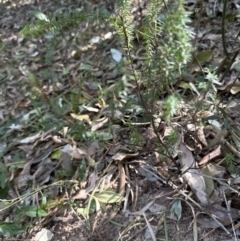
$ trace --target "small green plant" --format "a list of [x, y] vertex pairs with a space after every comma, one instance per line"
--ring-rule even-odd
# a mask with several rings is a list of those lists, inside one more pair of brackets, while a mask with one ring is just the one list
[[84, 208], [78, 208], [77, 212], [83, 216], [87, 221], [88, 219], [90, 214], [94, 213], [92, 212], [97, 212], [101, 209], [102, 209], [106, 210], [105, 205], [108, 204], [112, 204], [121, 202], [125, 199], [121, 195], [111, 190], [101, 190], [103, 191], [95, 192], [93, 196], [92, 194], [89, 198], [87, 206]]
[[26, 224], [22, 226], [12, 222], [5, 222], [0, 224], [0, 233], [6, 236], [11, 236], [9, 237], [13, 236], [18, 235], [22, 233], [27, 230], [28, 224]]
[[239, 176], [239, 172], [235, 164], [234, 163], [235, 158], [233, 154], [231, 153], [227, 153], [225, 157], [224, 162], [226, 163], [227, 169], [228, 169], [230, 173], [237, 173]]
[[173, 130], [175, 129], [171, 130], [169, 134], [164, 138], [165, 141], [168, 146], [172, 146], [176, 145], [177, 141], [178, 143], [179, 137], [179, 133], [175, 130]]
[[131, 142], [135, 145], [139, 145], [140, 146], [144, 144], [145, 142], [145, 141], [141, 133], [137, 130], [136, 126], [133, 125], [131, 121], [128, 121], [127, 124], [130, 131], [130, 138]]
[[166, 119], [166, 120], [169, 124], [171, 122], [171, 118], [176, 114], [179, 108], [180, 100], [179, 98], [173, 95], [170, 95], [164, 102], [163, 106], [164, 110], [164, 115]]
[[199, 84], [199, 89], [201, 89], [205, 91], [205, 95], [203, 95], [202, 99], [208, 104], [215, 104], [216, 99], [216, 95], [217, 91], [216, 85], [221, 85], [218, 80], [218, 76], [216, 75], [215, 70], [213, 70], [209, 68], [204, 68], [203, 71], [205, 74], [205, 81], [204, 81]]
[[[191, 57], [192, 46], [191, 41], [194, 35], [188, 24], [190, 22], [189, 13], [184, 10], [184, 0], [180, 0], [174, 4], [168, 4], [168, 1], [151, 0], [147, 2], [144, 13], [141, 18], [139, 23], [133, 22], [132, 7], [132, 0], [117, 0], [115, 11], [111, 13], [103, 8], [96, 10], [91, 9], [88, 4], [84, 10], [77, 10], [70, 12], [61, 13], [56, 16], [48, 15], [37, 11], [33, 14], [39, 20], [24, 27], [21, 34], [37, 36], [49, 32], [56, 33], [60, 31], [63, 35], [69, 29], [73, 28], [84, 22], [92, 24], [102, 20], [108, 25], [110, 29], [115, 28], [115, 30], [122, 41], [125, 52], [126, 59], [119, 64], [123, 73], [126, 72], [126, 67], [121, 65], [129, 64], [130, 68], [119, 83], [112, 86], [117, 90], [111, 91], [112, 98], [123, 99], [127, 104], [128, 100], [128, 87], [134, 84], [137, 89], [137, 97], [143, 108], [145, 115], [154, 117], [153, 103], [161, 96], [171, 91], [172, 86], [180, 75]], [[171, 94], [164, 102], [163, 107], [163, 116], [169, 125], [172, 118], [177, 112], [179, 108], [180, 100], [179, 96]], [[144, 50], [141, 54], [142, 62], [142, 67], [140, 71], [135, 68], [133, 56], [136, 50], [134, 42], [137, 35], [139, 37]], [[137, 132], [131, 127], [132, 142], [142, 142]], [[108, 91], [101, 89], [101, 95], [107, 99]], [[77, 104], [75, 100], [73, 104], [73, 109], [77, 112]], [[206, 78], [214, 76], [209, 71]], [[112, 101], [110, 108], [116, 108]], [[217, 81], [211, 79], [212, 86]], [[77, 135], [79, 140], [85, 137]], [[138, 23], [140, 27], [136, 28]]]

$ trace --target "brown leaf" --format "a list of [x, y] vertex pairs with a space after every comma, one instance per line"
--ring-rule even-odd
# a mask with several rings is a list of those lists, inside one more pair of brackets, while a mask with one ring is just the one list
[[92, 124], [91, 131], [93, 132], [99, 129], [104, 126], [104, 124], [108, 122], [108, 118], [106, 117], [104, 117], [98, 120], [93, 121]]
[[201, 52], [200, 52], [195, 56], [197, 60], [201, 62], [204, 61], [208, 61], [212, 58], [213, 52], [212, 50], [205, 50]]
[[83, 149], [78, 148], [75, 146], [73, 146], [69, 144], [65, 145], [62, 149], [61, 148], [62, 152], [65, 152], [69, 154], [74, 158], [76, 159], [80, 159], [81, 161], [81, 159], [86, 157], [87, 155], [86, 151]]
[[208, 197], [206, 191], [206, 187], [205, 182], [203, 177], [199, 171], [196, 167], [196, 163], [194, 159], [192, 154], [185, 145], [186, 144], [181, 143], [180, 146], [181, 156], [180, 160], [182, 168], [181, 169], [183, 178], [185, 179], [198, 199], [203, 205], [207, 205], [209, 204]]
[[92, 156], [96, 154], [96, 153], [99, 149], [99, 145], [98, 141], [94, 141], [94, 143], [93, 141], [87, 149], [87, 154], [90, 156]]
[[221, 155], [222, 154], [221, 150], [221, 146], [218, 146], [217, 148], [208, 154], [203, 157], [200, 161], [199, 164], [200, 166], [204, 165], [208, 163], [213, 159]]
[[110, 155], [115, 155], [121, 148], [122, 147], [121, 144], [117, 143], [115, 144], [111, 144], [108, 150], [107, 154]]
[[60, 162], [62, 167], [68, 172], [72, 173], [73, 171], [71, 157], [68, 153], [62, 153], [62, 154], [59, 159]]
[[197, 130], [197, 134], [198, 138], [201, 142], [203, 144], [206, 146], [208, 145], [207, 141], [206, 140], [204, 132], [202, 127], [201, 127]]
[[88, 187], [85, 189], [80, 190], [78, 194], [76, 194], [73, 198], [73, 200], [78, 199], [78, 200], [81, 199], [86, 199], [89, 193], [94, 189], [97, 179], [97, 174], [95, 170], [91, 175], [89, 179], [90, 179], [90, 183]]
[[138, 153], [132, 153], [134, 154], [120, 152], [118, 153], [111, 158], [116, 161], [121, 161], [134, 157], [138, 155]]

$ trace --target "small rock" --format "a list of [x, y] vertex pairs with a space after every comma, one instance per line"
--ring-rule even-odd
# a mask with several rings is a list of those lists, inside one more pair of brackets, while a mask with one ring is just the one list
[[44, 229], [42, 229], [42, 230], [38, 232], [33, 240], [34, 241], [50, 241], [52, 239], [53, 235], [53, 234], [50, 230]]

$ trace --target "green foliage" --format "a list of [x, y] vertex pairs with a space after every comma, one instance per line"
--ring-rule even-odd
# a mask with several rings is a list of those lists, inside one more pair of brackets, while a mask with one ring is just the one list
[[36, 23], [29, 24], [25, 26], [21, 32], [23, 35], [28, 36], [39, 36], [43, 34], [44, 33], [52, 32], [53, 33], [60, 32], [64, 32], [75, 27], [78, 27], [80, 23], [84, 22], [88, 21], [87, 22], [91, 23], [98, 20], [98, 21], [102, 19], [108, 19], [109, 17], [109, 12], [103, 9], [99, 9], [95, 12], [90, 9], [87, 11], [83, 10], [85, 11], [79, 10], [78, 9], [71, 12], [63, 13], [56, 16], [50, 15], [52, 14], [47, 15], [43, 13], [38, 11], [34, 11], [33, 13], [38, 20]]
[[219, 77], [215, 74], [215, 70], [210, 69], [208, 68], [204, 68], [203, 70], [205, 74], [205, 77], [207, 81], [208, 85], [207, 84], [206, 89], [209, 89], [209, 87], [215, 91], [213, 92], [217, 92], [217, 90], [215, 86], [216, 85], [221, 85], [221, 83], [219, 83], [218, 78]]
[[37, 217], [45, 217], [47, 216], [47, 212], [43, 209], [40, 207], [34, 205], [26, 206], [22, 205], [21, 208], [16, 208], [16, 212], [15, 214], [16, 218], [15, 222], [5, 222], [0, 224], [0, 233], [7, 236], [14, 236], [23, 233], [29, 226], [29, 224], [22, 225], [22, 220], [26, 217], [36, 218]]
[[163, 109], [164, 107], [164, 115], [165, 117], [167, 122], [170, 122], [171, 121], [171, 117], [176, 114], [179, 106], [180, 102], [179, 98], [174, 95], [170, 95], [164, 102]]
[[173, 130], [164, 138], [166, 144], [169, 146], [173, 146], [177, 144], [175, 143], [177, 143], [179, 139], [179, 135], [177, 131]]
[[193, 36], [193, 33], [186, 24], [189, 22], [188, 13], [186, 13], [183, 7], [183, 1], [179, 1], [179, 6], [174, 8], [167, 16], [159, 16], [162, 26], [163, 40], [161, 40], [161, 46], [159, 53], [159, 66], [161, 66], [161, 70], [162, 72], [168, 80], [169, 84], [173, 84], [176, 72], [182, 73], [181, 72], [182, 67], [190, 60], [192, 47], [190, 41]]
[[43, 217], [47, 216], [47, 213], [41, 208], [37, 206], [31, 205], [33, 206], [21, 207], [22, 208], [17, 210], [18, 218], [20, 221], [24, 216], [33, 217]]
[[0, 233], [4, 234], [2, 235], [10, 236], [14, 236], [22, 233], [27, 229], [28, 225], [28, 224], [23, 225], [25, 226], [20, 226], [19, 224], [19, 227], [16, 223], [6, 222], [5, 222], [0, 224]]
[[[178, 4], [167, 10], [165, 1], [154, 0], [148, 1], [141, 20], [137, 24], [133, 17], [131, 0], [117, 0], [116, 5], [116, 11], [111, 14], [106, 9], [95, 9], [87, 8], [61, 13], [57, 15], [47, 14], [38, 11], [32, 12], [38, 21], [25, 26], [21, 33], [26, 36], [37, 36], [50, 32], [54, 33], [61, 32], [62, 34], [71, 29], [78, 28], [81, 23], [93, 24], [102, 21], [112, 30], [112, 26], [120, 38], [125, 52], [123, 60], [117, 64], [117, 74], [123, 76], [111, 85], [102, 89], [98, 79], [91, 73], [95, 66], [90, 63], [82, 63], [80, 70], [79, 86], [65, 94], [58, 96], [49, 96], [43, 92], [37, 76], [29, 74], [29, 83], [31, 87], [30, 96], [36, 110], [38, 120], [31, 126], [32, 130], [47, 129], [52, 125], [58, 126], [64, 126], [65, 122], [57, 120], [50, 115], [43, 113], [43, 107], [38, 105], [43, 100], [47, 106], [47, 110], [61, 117], [70, 111], [79, 112], [80, 98], [84, 96], [82, 89], [83, 81], [91, 80], [99, 87], [99, 95], [92, 102], [100, 98], [108, 102], [109, 109], [103, 108], [102, 113], [109, 118], [110, 125], [108, 129], [92, 131], [89, 124], [78, 120], [72, 124], [67, 123], [69, 130], [69, 134], [75, 141], [87, 144], [98, 139], [101, 144], [115, 137], [119, 127], [114, 122], [122, 121], [123, 110], [129, 103], [130, 120], [128, 124], [131, 143], [138, 145], [144, 145], [146, 141], [132, 122], [137, 115], [150, 122], [154, 120], [154, 111], [150, 109], [160, 96], [166, 96], [191, 57], [191, 40], [193, 33], [187, 25], [189, 21], [188, 14], [184, 9], [184, 0], [179, 0]], [[113, 191], [96, 189], [87, 201], [87, 207], [77, 209], [79, 213], [85, 217], [94, 212], [105, 208], [105, 204], [122, 202], [124, 198]], [[162, 117], [166, 120], [167, 124], [171, 125], [172, 117], [178, 113], [181, 99], [176, 95], [171, 94], [164, 100]], [[173, 130], [163, 139], [164, 145], [156, 145], [160, 152], [170, 156], [176, 152], [176, 148], [179, 138], [177, 131]], [[54, 72], [50, 71], [54, 58], [55, 42], [51, 42], [47, 53], [44, 57], [44, 63], [51, 66], [39, 73], [45, 79], [51, 78], [55, 79]], [[25, 217], [43, 217], [47, 215], [44, 209], [34, 206], [20, 208], [17, 213], [19, 221]], [[0, 224], [0, 232], [6, 235], [15, 235], [24, 231], [26, 227], [20, 227], [11, 223]], [[139, 56], [142, 60], [142, 67], [139, 72], [135, 69], [133, 56], [136, 52], [136, 38], [140, 41], [144, 50]], [[89, 169], [84, 159], [79, 169], [78, 178], [83, 182], [87, 181]], [[55, 177], [59, 179], [72, 177], [72, 174], [63, 169], [55, 171]], [[181, 201], [174, 203], [171, 211], [180, 219], [181, 215]], [[216, 82], [213, 72], [206, 70], [206, 77], [213, 89]], [[0, 187], [5, 188], [5, 169], [0, 167], [1, 176]], [[137, 96], [132, 93], [133, 85], [137, 90]], [[68, 70], [63, 69], [63, 76], [68, 75]], [[59, 205], [54, 199], [52, 205]], [[134, 109], [132, 100], [137, 102]], [[119, 117], [116, 111], [120, 112]], [[156, 138], [156, 143], [160, 140]]]
[[77, 209], [77, 213], [80, 214], [86, 219], [88, 218], [88, 216], [96, 211], [96, 201], [95, 199], [91, 199], [88, 204], [87, 207], [83, 208], [79, 208]]
[[167, 148], [168, 149], [164, 151], [169, 155], [173, 156], [177, 154], [178, 153], [179, 137], [180, 137], [178, 131], [177, 131], [173, 129], [172, 129], [169, 134], [164, 137], [164, 141], [165, 145]]
[[95, 193], [94, 196], [95, 200], [99, 201], [98, 202], [106, 204], [107, 203], [115, 203], [122, 202], [124, 200], [124, 196], [123, 198], [120, 194], [118, 194], [113, 191], [109, 190], [104, 190], [106, 191], [102, 191], [98, 193]]
[[181, 218], [182, 216], [182, 207], [181, 200], [177, 200], [175, 201], [174, 201], [170, 210], [170, 217], [172, 217], [173, 218], [176, 214], [178, 222]]
[[0, 164], [0, 188], [5, 188], [5, 183], [7, 175], [7, 172], [5, 167], [1, 162]]
[[[9, 188], [8, 186], [3, 187], [5, 188], [0, 188], [0, 199], [7, 199], [8, 196]], [[1, 202], [0, 205], [1, 207]]]
[[111, 190], [104, 190], [94, 194], [94, 195], [89, 198], [87, 207], [83, 208], [78, 208], [77, 211], [80, 214], [86, 219], [88, 219], [89, 215], [100, 210], [101, 209], [106, 209], [105, 206], [105, 204], [111, 203], [112, 204], [121, 202], [125, 199], [121, 195]]
[[[144, 110], [154, 114], [153, 110], [149, 111], [158, 98], [167, 92], [170, 92], [171, 87], [176, 81], [188, 61], [190, 60], [192, 47], [191, 40], [194, 34], [187, 24], [190, 22], [188, 13], [184, 10], [184, 0], [179, 0], [177, 4], [173, 5], [165, 1], [154, 0], [148, 1], [140, 20], [135, 21], [132, 12], [132, 0], [117, 0], [115, 12], [111, 13], [103, 8], [95, 9], [88, 7], [67, 12], [59, 14], [55, 16], [36, 11], [33, 13], [38, 20], [36, 22], [24, 27], [21, 34], [37, 36], [44, 33], [51, 32], [55, 33], [59, 31], [63, 33], [67, 30], [78, 27], [82, 22], [95, 23], [102, 20], [111, 30], [113, 26], [118, 35], [122, 40], [126, 58], [117, 65], [121, 69], [122, 79], [108, 88], [100, 89], [100, 95], [108, 100], [121, 99], [128, 104], [129, 91], [132, 87], [134, 81], [137, 88], [139, 99]], [[76, 141], [89, 141], [94, 139], [101, 140], [108, 140], [113, 137], [111, 128], [106, 132], [91, 132], [87, 126], [83, 123], [75, 123], [71, 128], [71, 133]], [[164, 100], [162, 117], [163, 116], [169, 125], [172, 118], [177, 112], [179, 108], [180, 100], [176, 95], [171, 95]], [[140, 54], [142, 58], [142, 67], [140, 71], [137, 71], [134, 66], [133, 56], [136, 50], [136, 37], [140, 41], [144, 51]], [[142, 144], [143, 140], [141, 136], [135, 128], [130, 125], [131, 141], [136, 144]], [[79, 92], [75, 95], [71, 94], [70, 99], [73, 111], [78, 112], [79, 98]], [[113, 112], [120, 107], [116, 105], [117, 101], [110, 101], [109, 105]], [[83, 73], [92, 79], [91, 74], [92, 66], [88, 71], [85, 68]], [[51, 59], [51, 53], [49, 53], [50, 57], [46, 56], [46, 63]], [[213, 77], [208, 71], [207, 75], [209, 78]], [[126, 69], [126, 65], [130, 65], [130, 69]], [[212, 86], [216, 83], [211, 79]], [[174, 136], [171, 141], [174, 141]]]
[[130, 134], [131, 142], [136, 145], [142, 145], [146, 142], [145, 141], [142, 135], [141, 134], [134, 125], [133, 126], [130, 120], [129, 122], [127, 122], [129, 130], [130, 130]]
[[231, 153], [227, 153], [224, 160], [226, 164], [227, 168], [229, 172], [234, 173], [239, 172], [236, 167], [234, 163], [235, 158], [233, 154]]
[[[185, 64], [190, 60], [192, 47], [190, 41], [194, 34], [187, 24], [189, 21], [188, 14], [183, 7], [183, 1], [180, 1], [178, 6], [174, 6], [171, 10], [163, 12], [163, 5], [162, 1], [151, 1], [148, 6], [147, 14], [144, 23], [143, 33], [142, 35], [146, 47], [144, 68], [146, 69], [143, 74], [147, 80], [147, 86], [152, 88], [153, 84], [157, 88], [154, 93], [157, 95], [161, 94], [166, 88], [176, 82], [176, 74], [181, 74], [181, 71]], [[162, 12], [158, 11], [162, 9]]]
[[128, 47], [132, 47], [133, 33], [133, 25], [131, 19], [132, 19], [131, 8], [131, 1], [127, 0], [120, 0], [118, 1], [117, 2], [117, 17], [113, 19], [113, 23], [116, 30], [119, 35], [127, 45]]
[[4, 52], [6, 48], [6, 44], [1, 40], [0, 41], [0, 53], [3, 53]]
[[[180, 71], [184, 64], [188, 62], [191, 56], [191, 49], [192, 49], [190, 41], [193, 36], [193, 31], [186, 25], [190, 21], [188, 17], [189, 13], [184, 10], [184, 1], [180, 0], [178, 6], [174, 6], [171, 10], [164, 14], [160, 13], [164, 6], [164, 1], [152, 0], [147, 5], [146, 15], [141, 24], [143, 24], [140, 33], [145, 42], [146, 48], [146, 59], [149, 64], [160, 60], [159, 67], [161, 64], [161, 73], [165, 72], [166, 76], [170, 76], [176, 70]], [[41, 12], [35, 11], [33, 13], [38, 20], [35, 24], [26, 25], [22, 31], [22, 35], [31, 35], [38, 36], [46, 32], [54, 32], [61, 31], [65, 29], [71, 29], [78, 26], [80, 23], [85, 22], [91, 23], [102, 20], [111, 24], [113, 24], [117, 32], [128, 45], [132, 48], [132, 43], [134, 35], [134, 27], [132, 19], [133, 17], [131, 11], [131, 0], [119, 0], [117, 3], [117, 10], [115, 16], [112, 15], [104, 9], [99, 9], [94, 11], [90, 8], [84, 11], [80, 10], [60, 14], [56, 16], [47, 15]], [[161, 44], [160, 49], [155, 49], [157, 45]], [[153, 59], [152, 57], [157, 57], [157, 59]]]

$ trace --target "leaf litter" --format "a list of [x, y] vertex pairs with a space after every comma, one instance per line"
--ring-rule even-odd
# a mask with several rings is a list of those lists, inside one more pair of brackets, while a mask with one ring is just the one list
[[[152, 152], [159, 152], [156, 140], [158, 136], [148, 120], [143, 120], [141, 115], [133, 112], [142, 108], [137, 102], [135, 109], [125, 108], [129, 95], [134, 95], [135, 88], [125, 80], [131, 78], [120, 65], [123, 61], [122, 51], [114, 39], [114, 33], [96, 36], [82, 26], [86, 34], [82, 40], [77, 34], [72, 32], [63, 39], [57, 38], [54, 48], [51, 35], [45, 35], [42, 40], [48, 44], [43, 44], [35, 39], [25, 39], [19, 36], [20, 25], [26, 21], [25, 13], [31, 19], [30, 10], [35, 8], [34, 4], [28, 6], [21, 3], [17, 7], [9, 10], [16, 19], [5, 15], [1, 20], [1, 27], [11, 30], [2, 32], [1, 38], [5, 45], [4, 55], [1, 60], [3, 68], [0, 73], [1, 81], [1, 89], [7, 89], [6, 93], [2, 92], [0, 117], [1, 121], [0, 131], [2, 136], [0, 146], [2, 160], [1, 171], [1, 219], [4, 223], [1, 227], [1, 232], [9, 236], [13, 234], [9, 228], [13, 228], [8, 221], [13, 220], [12, 215], [18, 208], [6, 205], [6, 200], [19, 204], [24, 200], [24, 206], [33, 205], [32, 212], [35, 217], [40, 217], [35, 207], [65, 215], [59, 204], [61, 203], [68, 211], [75, 209], [71, 205], [67, 205], [69, 201], [82, 200], [77, 203], [78, 213], [92, 220], [105, 223], [104, 212], [113, 214], [111, 207], [116, 207], [119, 212], [123, 209], [118, 204], [124, 202], [124, 213], [131, 213], [127, 219], [116, 214], [114, 218], [127, 222], [131, 231], [131, 220], [150, 231], [150, 236], [145, 233], [145, 238], [164, 237], [161, 231], [162, 224], [146, 216], [147, 212], [158, 200], [160, 207], [151, 217], [168, 218], [166, 211], [174, 210], [178, 220], [181, 218], [180, 199], [200, 209], [204, 214], [202, 219], [196, 215], [196, 219], [205, 229], [220, 227], [229, 235], [224, 226], [231, 224], [228, 211], [221, 195], [222, 185], [228, 192], [228, 201], [234, 200], [232, 192], [238, 193], [237, 188], [228, 183], [228, 171], [223, 163], [230, 157], [229, 152], [239, 158], [239, 130], [234, 128], [239, 118], [238, 105], [232, 108], [226, 109], [227, 114], [220, 118], [219, 111], [215, 110], [218, 120], [217, 124], [195, 116], [194, 110], [184, 102], [181, 111], [175, 112], [176, 126], [169, 128], [163, 120], [159, 124], [159, 137], [165, 143], [169, 141], [169, 136], [181, 126], [189, 131], [178, 131], [179, 139], [186, 139], [175, 148], [174, 157], [182, 167], [180, 176], [171, 161], [155, 155], [151, 157]], [[214, 22], [209, 16], [216, 16], [216, 11], [221, 11], [221, 6], [216, 10], [213, 3], [203, 3], [206, 15], [198, 20], [198, 11], [192, 22], [200, 21], [200, 27], [197, 34], [200, 49], [195, 58], [204, 64], [208, 62], [214, 63], [218, 59], [224, 65], [223, 49], [219, 40], [219, 19]], [[225, 93], [236, 96], [238, 92], [238, 62], [235, 61], [228, 76], [222, 79], [224, 68], [219, 71], [219, 81], [223, 84], [215, 86], [220, 96]], [[184, 81], [192, 83], [178, 86], [200, 94], [202, 90], [199, 83], [201, 75], [195, 62]], [[164, 192], [167, 183], [176, 191], [177, 208], [168, 202], [163, 204], [155, 193]], [[131, 118], [136, 125], [138, 131], [132, 130], [130, 136], [127, 123]], [[231, 177], [236, 184], [238, 167], [231, 171]], [[186, 7], [191, 8], [196, 5], [196, 1], [186, 1]], [[40, 81], [40, 85], [35, 83], [36, 79], [28, 77], [31, 72]], [[231, 217], [235, 222], [238, 218], [231, 207]], [[25, 230], [25, 225], [15, 230], [15, 235]], [[105, 235], [110, 231], [103, 225], [101, 233]], [[131, 216], [134, 212], [138, 213], [144, 220]], [[140, 145], [132, 145], [131, 140], [140, 140]], [[48, 9], [54, 9], [54, 3], [46, 3]], [[89, 237], [88, 229], [79, 231]], [[122, 229], [122, 240], [128, 240]], [[77, 48], [73, 41], [83, 43]], [[37, 232], [33, 228], [28, 237]], [[97, 225], [94, 230], [101, 230], [101, 226]], [[168, 226], [170, 234], [174, 227]], [[141, 133], [144, 138], [140, 138], [136, 133]], [[132, 229], [132, 238], [137, 233]], [[231, 31], [235, 31], [236, 26], [232, 26]], [[148, 204], [144, 210], [142, 203]], [[212, 34], [213, 28], [218, 34]], [[229, 135], [234, 141], [228, 141]], [[231, 41], [229, 33], [226, 37]], [[24, 217], [26, 224], [29, 219]], [[205, 216], [217, 217], [212, 219]], [[173, 220], [174, 216], [166, 221]], [[208, 205], [212, 208], [209, 212]], [[75, 210], [72, 215], [77, 215]], [[54, 240], [62, 240], [58, 237]]]

